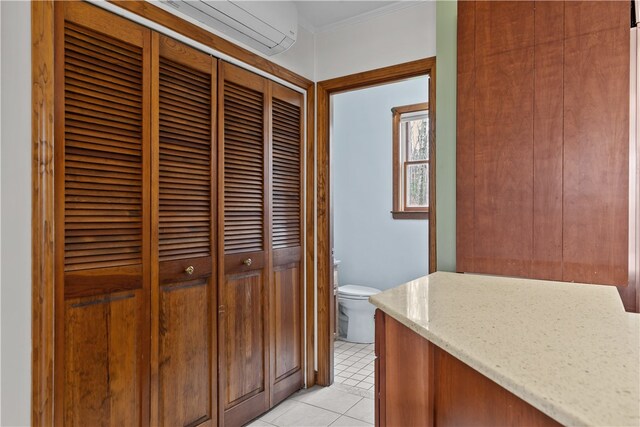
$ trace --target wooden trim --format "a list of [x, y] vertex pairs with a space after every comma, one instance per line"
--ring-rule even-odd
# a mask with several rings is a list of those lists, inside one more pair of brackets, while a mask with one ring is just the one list
[[133, 1], [127, 0], [108, 0], [113, 4], [121, 8], [157, 23], [182, 35], [232, 57], [246, 64], [284, 80], [301, 88], [307, 88], [312, 85], [311, 81], [247, 50], [194, 24], [188, 22], [146, 1], [140, 0]]
[[[225, 69], [223, 60], [217, 62], [217, 81], [216, 118], [217, 127], [215, 133], [216, 137], [217, 169], [216, 177], [217, 193], [216, 241], [217, 245], [216, 255], [217, 263], [217, 285], [215, 291], [217, 295], [217, 305], [215, 314], [217, 318], [216, 327], [220, 328], [223, 320], [224, 310], [223, 287], [225, 283], [224, 231], [224, 148], [222, 143], [224, 139], [224, 89]], [[217, 409], [217, 420], [214, 417], [215, 425], [224, 426], [225, 398], [225, 388], [223, 384], [226, 380], [225, 370], [221, 368], [221, 357], [219, 353], [216, 361], [217, 377], [218, 381], [216, 385]], [[220, 332], [217, 336], [216, 349], [225, 348], [224, 337]]]
[[[51, 397], [54, 405], [54, 425], [63, 425], [64, 417], [63, 405], [64, 401], [63, 386], [63, 375], [55, 375], [55, 372], [64, 372], [64, 312], [65, 308], [64, 299], [64, 270], [55, 266], [64, 266], [64, 207], [60, 207], [61, 202], [64, 198], [64, 168], [56, 165], [64, 165], [64, 96], [60, 94], [63, 92], [64, 64], [60, 59], [61, 54], [64, 50], [64, 37], [54, 38], [54, 92], [54, 142], [53, 146], [54, 162], [53, 192], [52, 196], [54, 200], [54, 217], [51, 224], [54, 232], [53, 241], [54, 258], [52, 268], [55, 275], [55, 285], [54, 289], [55, 299], [53, 310], [55, 314], [54, 319], [54, 389]], [[65, 4], [58, 4], [54, 9], [54, 25], [53, 34], [64, 31]]]
[[54, 362], [54, 308], [55, 302], [54, 243], [54, 172], [53, 165], [54, 129], [54, 37], [54, 0], [44, 0], [31, 3], [32, 87], [32, 332], [31, 425], [36, 426], [48, 426], [53, 424], [54, 418], [53, 396]]
[[429, 203], [431, 208], [429, 226], [429, 272], [437, 270], [436, 259], [435, 178], [435, 87], [436, 57], [431, 57], [418, 60], [319, 82], [316, 89], [317, 101], [317, 214], [316, 218], [317, 224], [317, 316], [318, 368], [317, 383], [321, 385], [330, 385], [333, 380], [333, 332], [330, 328], [333, 321], [332, 317], [335, 309], [333, 299], [332, 247], [330, 191], [330, 145], [329, 132], [330, 110], [330, 96], [337, 93], [379, 85], [417, 76], [430, 75], [429, 104], [431, 108], [429, 116], [430, 124], [430, 182]]
[[428, 220], [430, 216], [429, 217], [430, 212], [428, 211], [392, 211], [391, 213], [393, 219], [404, 220], [402, 219], [417, 220]]
[[[159, 142], [160, 126], [160, 114], [159, 99], [160, 95], [159, 78], [153, 78], [151, 92], [151, 137], [153, 142], [151, 146], [151, 161], [154, 166], [151, 169], [152, 194], [151, 205], [151, 220], [153, 224], [151, 232], [151, 279], [152, 287], [150, 295], [151, 314], [160, 313], [160, 286], [159, 251], [159, 201], [159, 178], [160, 146]], [[150, 378], [158, 378], [160, 369], [159, 334], [160, 327], [159, 316], [153, 314], [150, 318], [151, 333]], [[161, 43], [161, 36], [153, 31], [151, 43], [151, 70], [153, 76], [159, 76]], [[159, 385], [153, 381], [150, 385], [150, 425], [159, 425]]]
[[306, 141], [306, 235], [304, 240], [306, 249], [306, 341], [306, 388], [314, 385], [316, 380], [315, 361], [315, 347], [314, 343], [315, 327], [315, 233], [315, 111], [315, 83], [311, 83], [307, 88], [307, 101], [306, 110], [307, 118]]
[[430, 70], [435, 70], [436, 62], [436, 57], [430, 57], [413, 61], [349, 75], [318, 82], [318, 86], [322, 85], [323, 89], [332, 94], [343, 92], [355, 89], [360, 89], [379, 85], [404, 79], [423, 75]]
[[436, 68], [435, 57], [433, 66], [430, 70], [430, 86], [433, 90], [429, 90], [429, 105], [433, 107], [429, 110], [429, 126], [430, 132], [429, 139], [430, 143], [429, 148], [429, 157], [430, 161], [429, 172], [429, 249], [429, 273], [437, 271], [436, 218], [436, 168], [437, 164], [436, 147], [436, 117], [437, 113], [436, 104]]
[[317, 384], [327, 386], [333, 382], [333, 330], [331, 329], [333, 300], [333, 292], [332, 288], [333, 278], [330, 224], [330, 218], [329, 211], [330, 207], [329, 162], [329, 125], [330, 99], [328, 91], [322, 84], [318, 84], [316, 88], [317, 102], [317, 147], [316, 151], [317, 185], [316, 193], [317, 201], [316, 223], [317, 249], [316, 259], [317, 265], [316, 291], [317, 297]]
[[395, 107], [391, 109], [392, 112], [399, 115], [412, 112], [425, 111], [429, 111], [429, 102], [421, 103]]

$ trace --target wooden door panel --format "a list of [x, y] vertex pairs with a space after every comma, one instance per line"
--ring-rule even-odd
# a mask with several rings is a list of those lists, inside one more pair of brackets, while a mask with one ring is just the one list
[[219, 75], [219, 85], [221, 92], [219, 99], [219, 162], [222, 199], [219, 208], [221, 236], [219, 244], [223, 253], [221, 259], [224, 265], [220, 275], [219, 299], [220, 303], [219, 364], [219, 388], [220, 424], [233, 426], [244, 424], [269, 409], [269, 304], [268, 222], [267, 217], [269, 209], [268, 191], [267, 122], [267, 79], [226, 63], [221, 63]]
[[564, 16], [564, 6], [563, 2], [545, 1], [537, 1], [536, 6], [535, 35], [536, 39], [535, 54], [534, 134], [533, 147], [533, 256], [531, 269], [532, 277], [549, 280], [562, 280], [562, 189], [563, 127], [563, 98], [557, 95], [563, 92], [564, 36], [563, 32]]
[[270, 339], [271, 349], [271, 367], [272, 405], [275, 405], [303, 386], [304, 377], [302, 360], [303, 344], [303, 334], [302, 247], [302, 199], [302, 150], [303, 144], [302, 97], [299, 93], [275, 83], [271, 83], [271, 189], [272, 203], [270, 239], [272, 268], [271, 277], [271, 319], [272, 325]]
[[605, 284], [628, 285], [628, 191], [629, 175], [628, 164], [629, 142], [629, 25], [608, 30], [585, 33], [584, 23], [589, 22], [597, 29], [600, 14], [617, 8], [619, 14], [629, 15], [628, 5], [621, 2], [587, 2], [580, 7], [567, 5], [566, 22], [580, 21], [583, 34], [572, 38], [574, 25], [567, 27], [568, 37], [565, 42], [564, 98], [564, 153], [563, 176], [564, 187], [563, 210], [563, 280]]
[[301, 322], [302, 316], [300, 303], [301, 297], [300, 271], [297, 263], [274, 268], [273, 280], [275, 295], [275, 322], [274, 326], [275, 332], [275, 376], [274, 381], [276, 382], [302, 368], [301, 363], [300, 339], [302, 326]]
[[475, 134], [475, 46], [476, 42], [475, 19], [476, 2], [467, 1], [458, 3], [458, 15], [457, 38], [458, 42], [457, 57], [457, 122], [456, 133], [457, 137], [456, 152], [456, 263], [457, 271], [475, 271], [474, 259], [475, 181], [475, 161], [474, 156]]
[[476, 70], [475, 125], [475, 207], [474, 264], [475, 272], [486, 273], [496, 273], [513, 276], [527, 276], [530, 272], [532, 249], [532, 202], [533, 108], [533, 48], [526, 48], [484, 58]]
[[150, 83], [150, 30], [84, 2], [65, 2], [56, 5], [56, 133], [55, 173], [56, 177], [56, 337], [55, 415], [57, 424], [80, 425], [148, 425], [149, 355], [149, 320], [150, 180], [149, 161], [150, 124], [147, 107]]
[[157, 373], [158, 382], [154, 391], [152, 407], [157, 408], [152, 415], [152, 422], [167, 426], [181, 426], [210, 425], [216, 421], [216, 296], [214, 288], [215, 279], [216, 191], [216, 159], [214, 138], [215, 132], [217, 71], [216, 60], [205, 54], [167, 37], [156, 35], [154, 39], [158, 107], [154, 114], [158, 144], [154, 151], [157, 167], [154, 172], [156, 186], [154, 204], [158, 209], [154, 211], [158, 245], [154, 250], [158, 265], [153, 295], [154, 338], [152, 371]]
[[70, 426], [108, 426], [139, 425], [141, 420], [140, 399], [141, 386], [137, 373], [142, 362], [139, 358], [142, 329], [139, 309], [142, 302], [143, 293], [139, 290], [107, 295], [68, 299], [65, 304], [65, 355], [64, 424]]
[[225, 400], [225, 409], [229, 409], [247, 399], [265, 390], [265, 372], [264, 357], [265, 351], [264, 328], [264, 285], [260, 271], [239, 276], [230, 276], [225, 283], [226, 290], [225, 311], [225, 327], [226, 347], [225, 351], [226, 361], [225, 369], [227, 374]]
[[211, 299], [209, 278], [162, 286], [160, 290], [159, 349], [159, 395], [161, 399], [159, 406], [160, 418], [165, 426], [199, 425], [203, 422], [212, 420], [211, 396], [212, 390], [210, 374], [211, 366], [211, 331], [209, 327], [211, 316]]

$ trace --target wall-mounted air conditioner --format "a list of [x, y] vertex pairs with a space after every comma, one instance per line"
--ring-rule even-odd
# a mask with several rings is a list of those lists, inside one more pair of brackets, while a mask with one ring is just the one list
[[298, 30], [298, 20], [297, 9], [294, 3], [290, 1], [281, 1], [273, 2], [269, 1], [189, 0], [160, 0], [160, 2], [169, 5], [176, 11], [228, 36], [257, 50], [269, 56], [285, 51], [295, 43]]

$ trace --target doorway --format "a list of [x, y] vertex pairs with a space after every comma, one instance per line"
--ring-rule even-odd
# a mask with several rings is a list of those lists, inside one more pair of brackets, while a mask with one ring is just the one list
[[[331, 136], [331, 112], [332, 96], [342, 93], [401, 81], [418, 77], [427, 77], [425, 81], [430, 88], [428, 92], [429, 171], [428, 190], [429, 221], [425, 238], [428, 242], [428, 273], [436, 271], [435, 196], [435, 117], [436, 113], [435, 92], [435, 59], [433, 57], [362, 73], [319, 82], [317, 88], [318, 109], [317, 148], [317, 234], [318, 238], [317, 261], [317, 383], [321, 385], [331, 385], [334, 380], [334, 336], [336, 320], [336, 307], [334, 283], [334, 235], [332, 179], [331, 169], [333, 156]], [[392, 163], [392, 145], [389, 141], [389, 163]], [[391, 210], [396, 210], [394, 205]]]

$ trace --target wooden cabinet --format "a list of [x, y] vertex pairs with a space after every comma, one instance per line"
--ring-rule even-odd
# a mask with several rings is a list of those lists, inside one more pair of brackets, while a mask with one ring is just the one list
[[56, 281], [55, 412], [57, 425], [239, 426], [253, 419], [303, 386], [302, 157], [303, 95], [85, 2], [56, 2], [56, 78], [55, 227]]
[[459, 2], [458, 27], [457, 185], [457, 271], [558, 280], [619, 285], [624, 295], [628, 279], [629, 85], [629, 4], [624, 2], [558, 2], [536, 1], [508, 2]]
[[558, 426], [557, 422], [516, 396], [381, 311], [376, 309], [375, 372], [375, 423], [376, 427], [393, 426], [413, 427], [436, 426], [495, 426], [499, 425]]

